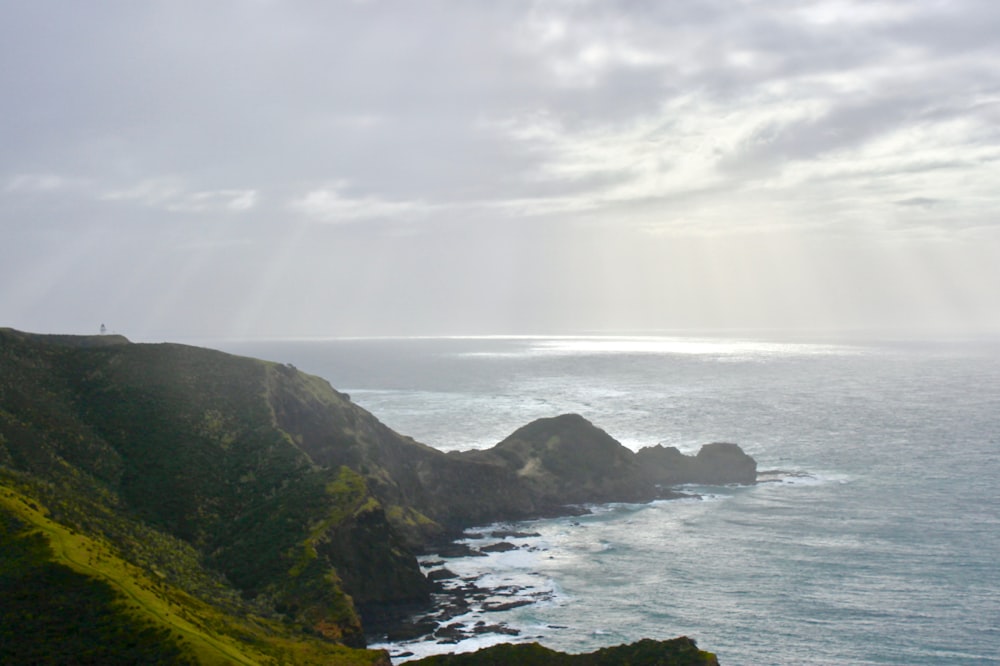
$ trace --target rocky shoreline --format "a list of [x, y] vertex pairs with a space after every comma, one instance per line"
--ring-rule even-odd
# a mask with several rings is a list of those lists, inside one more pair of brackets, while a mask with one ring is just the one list
[[[521, 636], [521, 631], [501, 621], [494, 621], [489, 615], [552, 599], [551, 591], [508, 583], [484, 584], [490, 573], [484, 570], [460, 575], [448, 567], [451, 561], [467, 558], [487, 557], [490, 553], [506, 553], [517, 551], [536, 553], [545, 552], [547, 548], [534, 545], [525, 540], [541, 537], [540, 533], [501, 528], [487, 531], [468, 531], [455, 541], [442, 544], [420, 559], [420, 565], [433, 587], [430, 606], [412, 610], [408, 615], [385, 618], [376, 627], [376, 634], [369, 636], [370, 642], [395, 644], [414, 641], [433, 642], [439, 645], [454, 645], [466, 640], [490, 634], [506, 638]], [[405, 650], [391, 655], [400, 658], [414, 656]], [[468, 541], [486, 541], [485, 545], [471, 546]]]
[[[550, 549], [539, 532], [518, 528], [514, 523], [467, 530], [455, 539], [427, 549], [427, 553], [419, 558], [420, 567], [433, 587], [430, 605], [410, 607], [392, 616], [365, 623], [374, 629], [368, 635], [369, 644], [389, 651], [394, 660], [419, 657], [410, 649], [420, 644], [450, 646], [481, 638], [485, 644], [504, 642], [526, 642], [545, 638], [527, 634], [503, 620], [503, 612], [538, 603], [554, 601], [555, 589], [525, 581], [516, 583], [492, 570], [486, 560], [490, 555], [523, 553], [543, 557]], [[570, 528], [582, 526], [574, 517], [593, 513], [585, 507], [567, 507], [566, 518]], [[698, 498], [695, 494], [677, 492], [677, 497]], [[544, 577], [538, 571], [528, 571], [527, 576]], [[483, 560], [483, 566], [474, 566], [479, 557]], [[552, 625], [546, 628], [557, 630], [564, 627]], [[443, 647], [434, 651], [448, 651]]]

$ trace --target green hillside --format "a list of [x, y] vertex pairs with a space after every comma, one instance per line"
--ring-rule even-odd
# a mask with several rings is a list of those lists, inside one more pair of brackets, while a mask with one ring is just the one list
[[[125, 585], [157, 592], [137, 613], [181, 603], [185, 613], [153, 613], [161, 626], [166, 618], [197, 617], [211, 632], [181, 631], [194, 646], [198, 635], [232, 635], [245, 664], [276, 658], [304, 663], [328, 663], [330, 649], [342, 653], [337, 644], [364, 647], [359, 611], [341, 576], [349, 578], [366, 600], [424, 599], [428, 588], [415, 561], [395, 535], [362, 477], [347, 468], [316, 466], [275, 423], [267, 398], [268, 376], [289, 371], [281, 366], [194, 348], [172, 345], [86, 344], [0, 331], [0, 481], [7, 511], [22, 524], [37, 528], [53, 548], [52, 562], [83, 575]], [[116, 562], [99, 570], [83, 568], [86, 560], [73, 557], [80, 539], [101, 552], [102, 562]], [[375, 653], [360, 652], [362, 663], [370, 663]], [[204, 662], [212, 650], [200, 650], [198, 660]], [[355, 554], [359, 550], [377, 554], [369, 559]], [[368, 578], [380, 579], [368, 589]]]
[[[430, 601], [431, 585], [421, 572], [413, 552], [474, 524], [565, 512], [569, 503], [592, 501], [643, 501], [671, 494], [663, 480], [739, 481], [752, 478], [756, 464], [734, 445], [715, 445], [705, 460], [656, 451], [654, 464], [638, 464], [637, 456], [579, 415], [538, 420], [488, 451], [445, 454], [394, 432], [323, 380], [289, 366], [176, 344], [133, 344], [118, 336], [45, 336], [0, 328], [0, 511], [2, 515], [3, 605], [31, 621], [4, 649], [30, 650], [0, 662], [37, 662], [30, 649], [47, 649], [48, 663], [69, 663], [64, 658], [90, 646], [157, 663], [379, 663], [386, 655], [364, 650], [363, 617]], [[60, 627], [80, 627], [57, 640], [44, 638]], [[51, 587], [60, 592], [40, 596], [31, 591]], [[84, 604], [94, 615], [72, 611]]]
[[[222, 588], [214, 595], [194, 596], [171, 582], [152, 564], [125, 560], [117, 548], [101, 538], [88, 536], [51, 519], [48, 509], [14, 487], [24, 485], [8, 476], [0, 490], [0, 650], [0, 664], [87, 664], [385, 664], [384, 653], [346, 648], [304, 633], [301, 629], [256, 613]], [[158, 555], [161, 559], [173, 548], [185, 549], [163, 536]], [[194, 563], [190, 576], [204, 576]]]

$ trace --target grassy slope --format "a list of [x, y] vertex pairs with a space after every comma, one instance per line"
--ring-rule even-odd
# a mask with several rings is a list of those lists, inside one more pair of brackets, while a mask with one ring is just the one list
[[[21, 517], [52, 542], [55, 561], [90, 579], [116, 581], [114, 593], [160, 627], [165, 621], [199, 648], [198, 661], [225, 663], [260, 663], [275, 658], [294, 663], [329, 663], [332, 654], [345, 662], [371, 663], [380, 653], [354, 652], [317, 637], [360, 639], [360, 621], [327, 553], [310, 561], [308, 567], [295, 569], [296, 558], [320, 545], [341, 520], [352, 530], [357, 515], [380, 515], [363, 483], [349, 484], [351, 492], [337, 492], [347, 470], [317, 468], [275, 425], [266, 397], [266, 379], [276, 364], [174, 345], [64, 344], [61, 338], [27, 336], [0, 329], [0, 484], [6, 491], [8, 510], [18, 506]], [[275, 606], [296, 621], [294, 627], [276, 619]], [[100, 556], [83, 560], [83, 543]], [[218, 571], [246, 584], [233, 588]]]
[[[15, 519], [13, 523], [28, 527], [17, 533], [4, 535], [4, 551], [9, 550], [17, 539], [24, 539], [33, 533], [44, 537], [50, 548], [48, 555], [52, 564], [64, 566], [82, 576], [106, 584], [114, 593], [113, 612], [119, 622], [131, 622], [154, 634], [159, 639], [150, 641], [151, 654], [158, 650], [169, 657], [165, 663], [189, 662], [204, 664], [257, 664], [278, 663], [301, 664], [375, 664], [383, 661], [383, 653], [342, 647], [292, 631], [277, 621], [251, 615], [240, 617], [228, 614], [122, 559], [113, 547], [99, 539], [88, 537], [50, 519], [46, 510], [33, 499], [10, 487], [0, 487], [0, 511]], [[35, 568], [44, 564], [36, 552], [31, 564]], [[9, 579], [11, 574], [10, 567], [5, 567]], [[21, 624], [31, 622], [22, 616]]]

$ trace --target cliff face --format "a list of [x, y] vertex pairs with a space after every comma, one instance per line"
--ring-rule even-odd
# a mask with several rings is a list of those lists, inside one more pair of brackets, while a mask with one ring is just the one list
[[191, 545], [201, 560], [260, 608], [281, 613], [329, 638], [350, 645], [364, 645], [359, 605], [427, 600], [430, 586], [363, 476], [342, 465], [321, 465], [295, 442], [299, 435], [281, 429], [272, 402], [293, 400], [282, 388], [289, 382], [305, 393], [320, 386], [322, 395], [336, 402], [339, 397], [323, 383], [283, 366], [180, 345], [133, 345], [126, 342], [65, 345], [62, 340], [0, 331], [0, 464], [40, 488], [62, 488], [60, 495], [46, 501], [87, 508], [71, 527], [107, 537], [108, 526], [89, 515], [98, 512], [131, 516], [156, 531]]
[[133, 344], [120, 337], [38, 336], [0, 328], [0, 483], [66, 528], [113, 545], [116, 555], [181, 591], [230, 613], [279, 615], [329, 639], [351, 645], [363, 644], [359, 609], [428, 599], [430, 589], [411, 551], [473, 524], [566, 512], [568, 503], [642, 501], [670, 495], [664, 486], [683, 482], [721, 483], [754, 481], [755, 464], [734, 445], [708, 445], [696, 458], [658, 447], [635, 454], [578, 415], [566, 415], [529, 424], [489, 450], [446, 454], [395, 433], [326, 382], [288, 366], [186, 346]]

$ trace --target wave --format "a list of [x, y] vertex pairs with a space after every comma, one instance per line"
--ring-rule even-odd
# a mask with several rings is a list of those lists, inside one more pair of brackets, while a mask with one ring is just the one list
[[436, 642], [422, 639], [399, 642], [381, 642], [369, 643], [368, 649], [377, 650], [387, 650], [394, 665], [446, 652], [461, 653], [472, 652], [502, 643], [523, 642], [531, 640], [535, 637], [523, 638], [516, 636], [492, 634], [480, 634], [450, 643], [447, 650], [442, 650], [442, 645]]
[[832, 472], [824, 473], [819, 473], [791, 470], [774, 469], [757, 471], [757, 484], [771, 483], [785, 485], [812, 486], [832, 484], [845, 484], [850, 482], [851, 477], [845, 474]]

